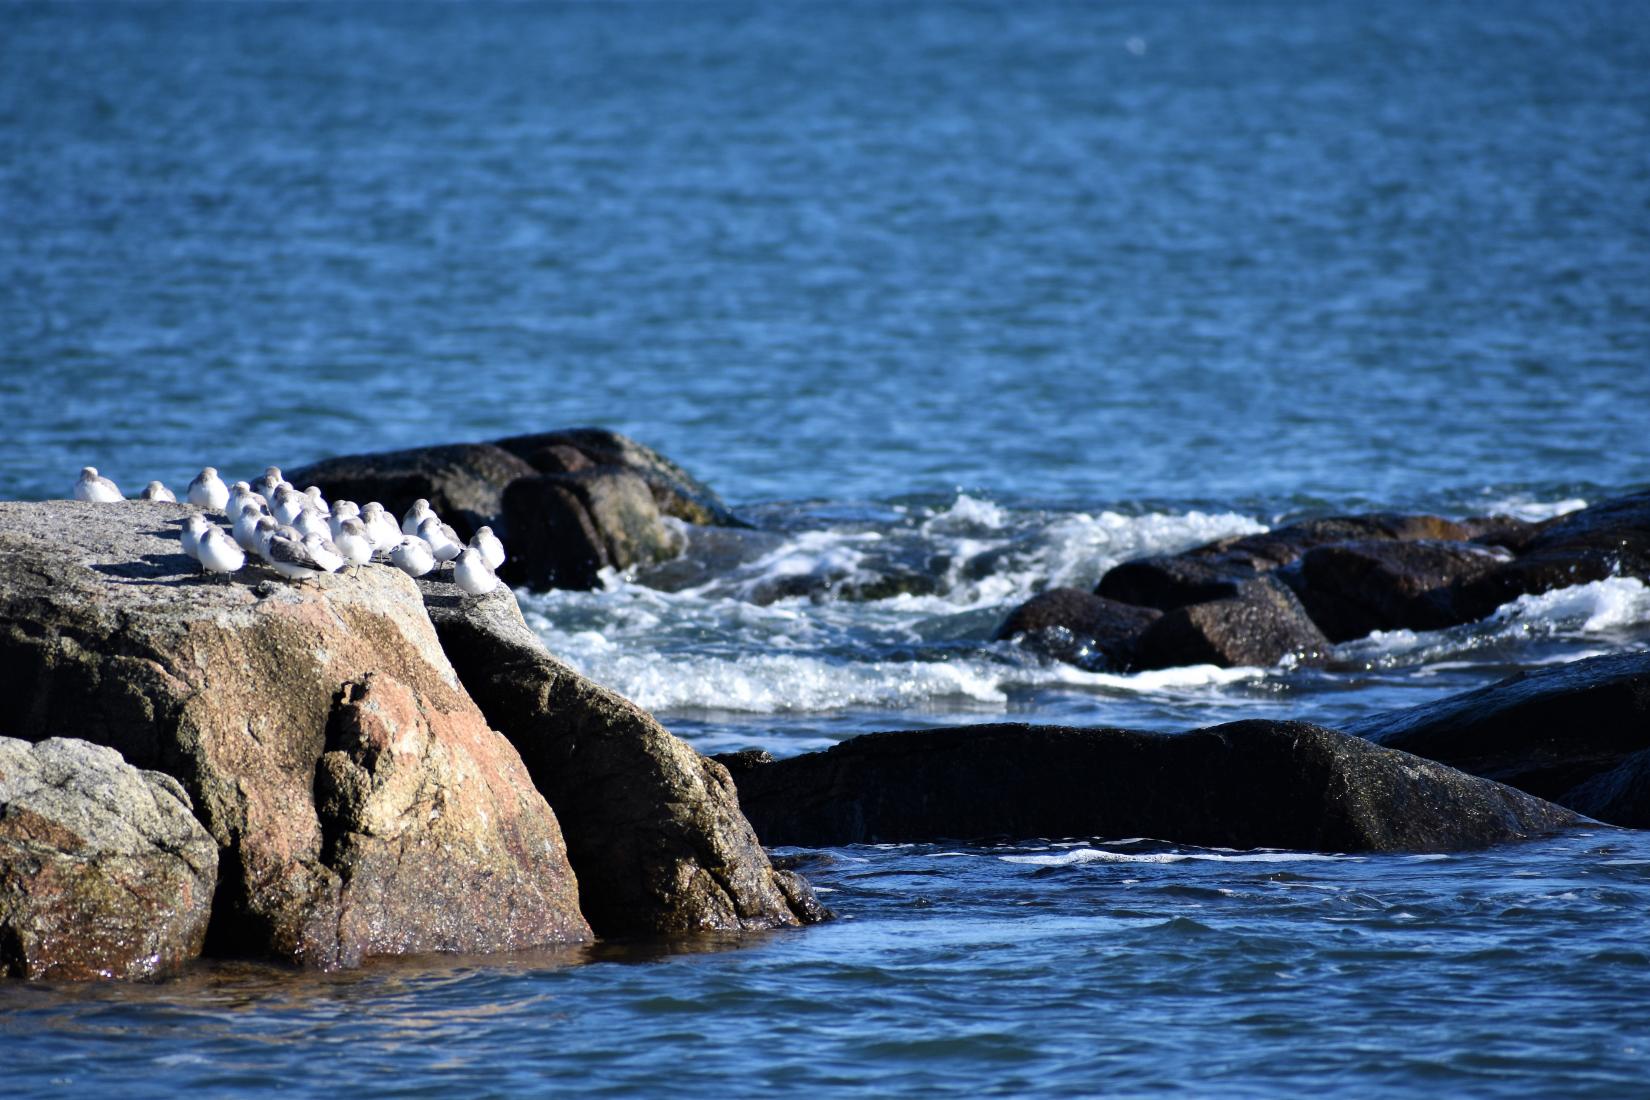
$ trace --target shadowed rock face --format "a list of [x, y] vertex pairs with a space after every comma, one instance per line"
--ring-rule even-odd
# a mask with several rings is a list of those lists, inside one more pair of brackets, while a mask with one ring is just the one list
[[452, 444], [399, 451], [335, 457], [286, 473], [287, 479], [301, 489], [316, 484], [330, 500], [380, 501], [398, 520], [417, 498], [428, 499], [432, 508], [466, 540], [481, 526], [494, 524], [503, 511], [502, 498], [505, 487], [520, 477], [537, 475], [533, 467], [508, 451], [490, 444]]
[[1338, 642], [1365, 636], [1376, 630], [1436, 630], [1479, 618], [1455, 604], [1453, 588], [1494, 571], [1508, 560], [1507, 554], [1468, 542], [1414, 541], [1366, 541], [1333, 544], [1312, 549], [1293, 566], [1280, 570], [1278, 575], [1295, 591], [1309, 615], [1331, 641]]
[[1421, 706], [1372, 716], [1347, 725], [1350, 733], [1551, 799], [1612, 823], [1632, 824], [1634, 815], [1619, 795], [1606, 802], [1595, 788], [1585, 801], [1572, 801], [1568, 791], [1625, 763], [1629, 757], [1650, 748], [1650, 651], [1593, 658], [1521, 673], [1498, 683]]
[[1290, 653], [1312, 658], [1327, 648], [1328, 642], [1294, 594], [1273, 576], [1261, 576], [1242, 585], [1234, 597], [1184, 606], [1163, 614], [1140, 635], [1135, 644], [1135, 666], [1144, 670], [1210, 663], [1222, 667], [1271, 666]]
[[490, 721], [513, 742], [562, 823], [588, 919], [602, 935], [772, 928], [819, 920], [828, 915], [800, 876], [774, 869], [743, 814], [727, 771], [677, 739], [633, 703], [577, 675], [549, 654], [523, 620], [513, 594], [502, 588], [484, 597], [464, 597], [453, 584], [421, 581], [431, 618], [461, 678]]
[[290, 585], [255, 565], [228, 581], [197, 578], [176, 537], [188, 506], [142, 502], [101, 505], [64, 502], [0, 505], [0, 691], [15, 704], [0, 714], [0, 733], [32, 741], [66, 733], [110, 745], [138, 766], [162, 770], [181, 781], [222, 854], [209, 943], [215, 951], [260, 953], [323, 967], [350, 965], [369, 955], [444, 950], [483, 952], [589, 939], [557, 822], [510, 745], [493, 731], [458, 683], [410, 578], [385, 565]]
[[680, 554], [684, 542], [679, 533], [664, 524], [652, 493], [640, 477], [624, 470], [586, 469], [570, 473], [537, 476], [514, 481], [504, 494], [502, 528], [508, 532], [510, 557], [500, 571], [506, 581], [535, 588], [592, 589], [599, 586], [601, 569], [619, 569], [666, 560]]
[[1095, 671], [1121, 670], [1132, 666], [1137, 637], [1162, 614], [1152, 609], [1123, 604], [1074, 588], [1053, 588], [1042, 593], [1016, 608], [995, 632], [994, 640], [1020, 638], [1025, 644], [1052, 657]]
[[217, 844], [193, 816], [187, 795], [171, 777], [130, 767], [113, 750], [82, 741], [54, 738], [36, 744], [0, 737], [0, 975], [39, 980], [136, 979], [165, 976], [201, 953], [217, 874]]
[[769, 764], [746, 753], [722, 758], [734, 768], [747, 813], [765, 844], [811, 846], [999, 837], [1142, 836], [1203, 846], [1331, 851], [1447, 851], [1485, 846], [1561, 829], [1576, 822], [1575, 814], [1515, 790], [1336, 732], [1302, 723], [1249, 721], [1179, 735], [1010, 724], [866, 735], [819, 752]]
[[627, 472], [640, 477], [649, 488], [661, 512], [690, 523], [709, 526], [744, 526], [715, 492], [673, 462], [649, 448], [613, 431], [597, 428], [580, 428], [516, 436], [498, 440], [496, 445], [512, 453], [545, 474], [570, 473], [588, 469], [608, 469]]

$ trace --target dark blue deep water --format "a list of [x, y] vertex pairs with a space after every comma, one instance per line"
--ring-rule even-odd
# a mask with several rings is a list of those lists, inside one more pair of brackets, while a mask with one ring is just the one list
[[[810, 750], [867, 730], [1001, 718], [1177, 729], [1243, 716], [1303, 716], [1328, 724], [1475, 686], [1522, 667], [1650, 644], [1650, 590], [1623, 577], [1520, 601], [1467, 628], [1346, 643], [1326, 669], [1177, 670], [1133, 678], [1080, 673], [988, 640], [1005, 610], [1049, 583], [1089, 585], [1113, 562], [1313, 513], [1375, 507], [1548, 516], [1650, 483], [1650, 15], [1641, 3], [1392, 3], [297, 5], [0, 5], [0, 499], [62, 496], [88, 462], [134, 493], [153, 477], [179, 488], [208, 461], [238, 477], [336, 454], [596, 423], [635, 435], [713, 484], [763, 532], [740, 556], [699, 537], [678, 566], [615, 577], [598, 593], [521, 593], [529, 618], [557, 653], [646, 705], [701, 749]], [[1132, 838], [1049, 838], [1012, 847], [917, 846], [796, 853], [841, 920], [744, 944], [617, 945], [529, 958], [416, 960], [315, 977], [220, 962], [153, 988], [0, 987], [0, 1082], [8, 1095], [255, 1095], [283, 1082], [298, 1095], [891, 1093], [1289, 1095], [1643, 1096], [1650, 1087], [1650, 840], [1604, 828], [1484, 853], [1430, 859], [1198, 851]], [[920, 567], [939, 577], [933, 591], [866, 602], [853, 588]], [[774, 598], [797, 575], [817, 579], [813, 597]]]

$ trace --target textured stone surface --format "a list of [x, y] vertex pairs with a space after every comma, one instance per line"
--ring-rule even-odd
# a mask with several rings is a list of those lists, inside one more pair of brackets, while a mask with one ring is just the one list
[[423, 582], [430, 615], [466, 687], [494, 725], [512, 740], [560, 819], [579, 880], [585, 913], [601, 935], [771, 928], [820, 919], [824, 912], [805, 882], [790, 872], [775, 870], [739, 808], [737, 793], [724, 767], [704, 758], [628, 700], [579, 676], [549, 654], [523, 620], [513, 595], [503, 588], [485, 597], [465, 597], [449, 583]]
[[188, 796], [171, 777], [129, 766], [114, 750], [79, 740], [53, 738], [34, 744], [0, 736], [0, 975], [32, 979], [151, 978], [166, 975], [201, 953], [217, 876], [217, 845], [192, 814]]
[[623, 435], [601, 428], [577, 428], [498, 439], [497, 445], [525, 460], [542, 473], [566, 473], [591, 468], [622, 470], [637, 475], [648, 485], [661, 512], [694, 524], [736, 526], [743, 525], [715, 492], [673, 462], [649, 448]]
[[[1587, 659], [1520, 673], [1487, 687], [1411, 708], [1379, 714], [1348, 724], [1348, 732], [1570, 805], [1568, 791], [1624, 763], [1629, 756], [1650, 749], [1650, 652], [1642, 651]], [[1589, 802], [1583, 812], [1620, 825], [1630, 822]]]
[[1119, 601], [1168, 611], [1179, 607], [1236, 597], [1254, 578], [1295, 561], [1313, 547], [1339, 542], [1385, 540], [1409, 541], [1423, 539], [1454, 541], [1466, 538], [1470, 533], [1466, 527], [1436, 516], [1376, 513], [1367, 515], [1330, 517], [1304, 521], [1262, 533], [1218, 540], [1175, 555], [1152, 556], [1121, 563], [1106, 573], [1095, 589], [1096, 594]]
[[132, 501], [116, 506], [49, 502], [0, 505], [0, 689], [15, 705], [0, 714], [0, 732], [32, 741], [66, 733], [111, 745], [137, 766], [165, 771], [181, 781], [222, 853], [209, 941], [213, 951], [266, 954], [328, 968], [376, 954], [438, 950], [487, 951], [588, 939], [557, 822], [506, 740], [493, 732], [460, 685], [437, 640], [414, 581], [387, 565], [292, 584], [255, 565], [227, 580], [198, 578], [176, 537], [186, 506]]
[[1641, 829], [1650, 828], [1650, 748], [1626, 757], [1612, 769], [1597, 774], [1554, 800], [1589, 817], [1620, 826]]
[[638, 475], [624, 470], [588, 469], [566, 474], [549, 474], [516, 480], [503, 496], [503, 527], [509, 534], [511, 556], [500, 572], [508, 582], [538, 588], [592, 589], [600, 585], [599, 571], [606, 568], [622, 569], [669, 559], [682, 551], [683, 537], [664, 522], [651, 491]]
[[1221, 667], [1270, 666], [1291, 654], [1310, 659], [1320, 654], [1330, 644], [1291, 591], [1277, 579], [1265, 575], [1243, 585], [1234, 597], [1178, 608], [1157, 619], [1139, 636], [1135, 649], [1135, 665], [1143, 670], [1211, 663]]
[[1485, 846], [1561, 829], [1578, 820], [1567, 810], [1498, 784], [1323, 728], [1301, 723], [1250, 721], [1179, 734], [1009, 724], [874, 734], [851, 739], [828, 750], [776, 762], [730, 756], [749, 817], [766, 844], [832, 846], [852, 843], [1079, 836], [1140, 837], [1217, 847], [1340, 851], [1448, 851]]
[[1470, 621], [1476, 617], [1453, 600], [1454, 586], [1485, 575], [1510, 560], [1506, 552], [1465, 542], [1413, 541], [1384, 541], [1341, 542], [1309, 550], [1296, 565], [1280, 570], [1278, 576], [1293, 588], [1311, 618], [1333, 643], [1363, 637], [1376, 630], [1436, 630]]
[[388, 452], [333, 457], [285, 474], [300, 490], [314, 483], [330, 499], [348, 499], [360, 504], [377, 500], [398, 519], [418, 498], [428, 499], [432, 508], [467, 540], [480, 525], [496, 525], [501, 514], [503, 489], [519, 477], [536, 475], [536, 469], [504, 449], [488, 444], [452, 444]]
[[1075, 588], [1053, 588], [1037, 595], [1014, 609], [995, 632], [994, 640], [1018, 639], [1026, 646], [1060, 660], [1096, 671], [1124, 670], [1132, 665], [1138, 638], [1162, 613], [1150, 608], [1120, 603]]

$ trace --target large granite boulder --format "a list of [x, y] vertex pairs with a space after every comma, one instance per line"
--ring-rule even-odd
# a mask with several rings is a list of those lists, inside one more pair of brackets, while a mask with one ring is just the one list
[[1033, 650], [1092, 671], [1122, 671], [1132, 666], [1138, 637], [1163, 614], [1157, 610], [1112, 601], [1080, 589], [1059, 587], [1042, 592], [1014, 609], [997, 629], [992, 640], [1015, 640]]
[[388, 565], [291, 584], [256, 564], [227, 580], [198, 577], [177, 538], [187, 506], [142, 501], [106, 505], [60, 501], [0, 505], [0, 691], [11, 704], [0, 715], [0, 733], [34, 741], [63, 733], [107, 744], [136, 766], [164, 771], [180, 780], [222, 853], [208, 945], [215, 952], [257, 953], [322, 967], [346, 966], [372, 955], [433, 951], [478, 952], [582, 941], [590, 938], [557, 822], [511, 745], [493, 730], [464, 691], [438, 642], [415, 582]]
[[1506, 552], [1468, 542], [1382, 540], [1338, 543], [1312, 548], [1296, 564], [1279, 570], [1277, 575], [1295, 591], [1308, 614], [1332, 643], [1363, 637], [1377, 630], [1436, 630], [1481, 618], [1455, 601], [1456, 586], [1491, 573], [1511, 558]]
[[34, 744], [0, 736], [0, 975], [27, 979], [74, 980], [97, 978], [145, 979], [168, 975], [201, 953], [217, 877], [218, 846], [193, 815], [188, 797], [172, 777], [131, 767], [114, 750], [77, 740], [53, 738]]
[[512, 593], [501, 588], [484, 597], [465, 597], [452, 584], [429, 580], [422, 584], [431, 619], [464, 684], [492, 724], [510, 738], [560, 819], [579, 881], [584, 912], [601, 935], [762, 929], [816, 921], [827, 915], [804, 880], [790, 872], [774, 869], [739, 807], [737, 793], [724, 767], [699, 755], [632, 702], [580, 676], [552, 657], [525, 623]]
[[515, 480], [504, 493], [501, 529], [508, 535], [510, 556], [500, 571], [508, 582], [533, 588], [593, 589], [600, 586], [602, 569], [622, 569], [666, 560], [679, 554], [685, 542], [680, 532], [664, 523], [653, 493], [641, 477], [627, 470], [584, 469], [568, 473], [543, 475]]
[[1256, 578], [1295, 561], [1312, 548], [1338, 542], [1384, 540], [1409, 541], [1422, 539], [1459, 541], [1473, 533], [1462, 525], [1434, 515], [1374, 514], [1310, 519], [1266, 532], [1222, 539], [1177, 554], [1151, 556], [1124, 562], [1112, 568], [1101, 579], [1094, 592], [1113, 600], [1169, 611], [1189, 605], [1237, 597]]
[[380, 502], [398, 519], [419, 498], [427, 499], [434, 510], [467, 540], [482, 525], [496, 525], [503, 512], [502, 499], [505, 488], [518, 478], [536, 476], [536, 469], [505, 449], [489, 444], [452, 444], [388, 452], [338, 456], [284, 473], [296, 487], [319, 486], [328, 498]]
[[1240, 586], [1232, 597], [1178, 607], [1152, 622], [1134, 642], [1134, 666], [1145, 670], [1211, 663], [1219, 667], [1272, 666], [1288, 655], [1312, 660], [1327, 650], [1329, 643], [1292, 591], [1273, 576], [1259, 576]]
[[1493, 571], [1458, 585], [1452, 597], [1464, 613], [1475, 619], [1486, 615], [1501, 605], [1520, 596], [1595, 581], [1618, 575], [1650, 580], [1650, 490], [1599, 503], [1548, 522], [1521, 547], [1516, 558]]
[[1480, 847], [1562, 829], [1578, 820], [1575, 814], [1521, 792], [1324, 728], [1296, 722], [1247, 721], [1181, 734], [1006, 724], [864, 735], [819, 752], [770, 763], [757, 754], [728, 755], [746, 812], [765, 844], [811, 846], [981, 838], [1144, 837], [1203, 846], [1352, 852], [1391, 851], [1437, 852]]
[[498, 440], [495, 444], [531, 464], [541, 474], [564, 474], [596, 469], [628, 472], [641, 478], [651, 491], [661, 512], [693, 524], [711, 526], [745, 526], [715, 492], [673, 462], [644, 445], [610, 430], [598, 428], [578, 428], [521, 435]]
[[1597, 657], [1523, 672], [1489, 686], [1411, 708], [1375, 715], [1346, 725], [1347, 732], [1557, 801], [1612, 823], [1631, 824], [1633, 819], [1616, 797], [1608, 810], [1601, 791], [1592, 788], [1587, 801], [1572, 801], [1569, 791], [1626, 763], [1629, 757], [1650, 749], [1650, 651]]

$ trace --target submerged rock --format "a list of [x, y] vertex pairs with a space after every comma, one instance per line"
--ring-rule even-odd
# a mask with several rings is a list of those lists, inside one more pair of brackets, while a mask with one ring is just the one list
[[1107, 572], [1096, 587], [1095, 594], [1119, 601], [1169, 611], [1189, 605], [1238, 597], [1250, 581], [1297, 560], [1312, 548], [1338, 542], [1383, 540], [1410, 541], [1422, 539], [1460, 541], [1471, 533], [1461, 525], [1434, 515], [1375, 514], [1331, 517], [1303, 521], [1263, 533], [1222, 539], [1177, 554], [1144, 557], [1121, 563]]
[[181, 781], [222, 855], [208, 943], [217, 952], [264, 954], [321, 967], [347, 966], [371, 955], [435, 951], [480, 952], [588, 940], [558, 823], [514, 751], [466, 695], [442, 651], [414, 581], [385, 565], [289, 585], [255, 565], [227, 580], [198, 578], [176, 535], [188, 506], [143, 502], [101, 506], [61, 502], [0, 505], [0, 689], [11, 704], [0, 716], [0, 733], [34, 741], [63, 733], [110, 745], [135, 765], [164, 771]]
[[1363, 637], [1376, 630], [1437, 630], [1481, 617], [1456, 604], [1454, 587], [1490, 573], [1510, 559], [1506, 553], [1470, 543], [1423, 540], [1401, 542], [1388, 540], [1338, 543], [1311, 549], [1294, 565], [1280, 570], [1278, 576], [1296, 592], [1309, 616], [1333, 643]]
[[492, 444], [450, 444], [397, 451], [333, 457], [287, 473], [288, 480], [301, 489], [314, 484], [331, 500], [378, 501], [398, 520], [417, 498], [427, 499], [432, 508], [466, 540], [482, 525], [496, 525], [503, 511], [502, 499], [505, 488], [518, 478], [535, 476], [538, 471], [515, 455]]
[[1330, 644], [1290, 589], [1274, 577], [1262, 576], [1241, 586], [1234, 597], [1181, 607], [1162, 615], [1142, 632], [1135, 645], [1135, 666], [1143, 670], [1200, 664], [1213, 664], [1221, 667], [1272, 666], [1289, 654], [1310, 659], [1321, 654]]
[[1605, 797], [1601, 788], [1590, 788], [1585, 798], [1572, 799], [1571, 791], [1650, 747], [1650, 651], [1586, 659], [1520, 673], [1489, 686], [1411, 708], [1376, 715], [1348, 724], [1350, 733], [1560, 802], [1607, 822], [1630, 825], [1638, 812], [1623, 807], [1620, 796]]
[[552, 657], [525, 623], [512, 593], [502, 589], [480, 598], [463, 597], [453, 585], [424, 580], [422, 587], [432, 621], [466, 688], [496, 728], [510, 738], [563, 824], [586, 915], [601, 935], [757, 929], [808, 923], [827, 915], [804, 880], [790, 872], [774, 869], [739, 807], [737, 794], [726, 770], [669, 733], [640, 707], [580, 676]]
[[189, 798], [172, 777], [131, 767], [114, 750], [74, 739], [52, 738], [34, 744], [0, 736], [0, 975], [39, 980], [146, 979], [168, 975], [201, 953], [217, 876], [217, 845], [192, 814]]
[[1016, 640], [1034, 650], [1093, 671], [1122, 671], [1132, 666], [1139, 637], [1162, 613], [1153, 609], [1121, 603], [1075, 588], [1052, 588], [1018, 606], [997, 629], [992, 640]]
[[743, 755], [721, 757], [734, 771], [747, 814], [765, 844], [813, 846], [983, 838], [1142, 837], [1203, 846], [1352, 852], [1389, 851], [1438, 852], [1480, 847], [1563, 829], [1579, 820], [1572, 812], [1498, 784], [1321, 727], [1292, 722], [1247, 721], [1180, 734], [1006, 724], [874, 734], [853, 738], [825, 751], [774, 762]]

